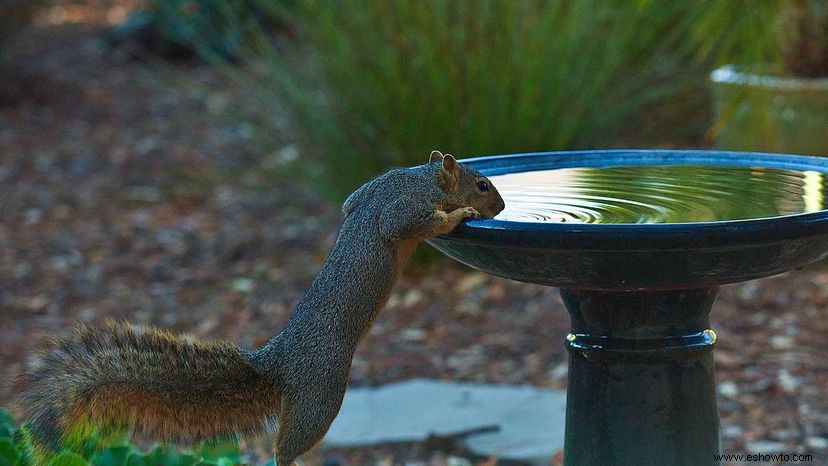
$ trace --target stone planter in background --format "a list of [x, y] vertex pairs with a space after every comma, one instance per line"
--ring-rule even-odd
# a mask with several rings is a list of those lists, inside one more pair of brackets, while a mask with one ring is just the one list
[[716, 118], [712, 131], [720, 148], [730, 150], [760, 151], [820, 155], [828, 155], [828, 78], [810, 79], [754, 74], [741, 71], [732, 66], [726, 66], [711, 72]]

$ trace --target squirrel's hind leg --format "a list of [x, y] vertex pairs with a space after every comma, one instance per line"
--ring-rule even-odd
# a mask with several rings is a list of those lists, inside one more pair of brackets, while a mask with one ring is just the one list
[[315, 446], [325, 435], [338, 412], [344, 395], [344, 391], [338, 396], [315, 396], [310, 392], [306, 392], [299, 395], [283, 393], [279, 418], [279, 427], [274, 450], [276, 466], [294, 466], [297, 458]]

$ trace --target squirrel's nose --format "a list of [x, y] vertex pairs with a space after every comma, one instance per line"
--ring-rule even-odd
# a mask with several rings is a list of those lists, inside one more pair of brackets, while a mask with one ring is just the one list
[[486, 218], [493, 218], [499, 213], [504, 210], [505, 206], [504, 200], [500, 199], [496, 202], [491, 203], [487, 206], [485, 210]]

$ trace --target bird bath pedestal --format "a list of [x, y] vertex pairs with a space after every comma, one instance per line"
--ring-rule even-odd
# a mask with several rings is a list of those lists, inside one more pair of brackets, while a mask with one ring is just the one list
[[[449, 235], [429, 241], [433, 246], [462, 263], [491, 274], [520, 281], [558, 287], [571, 317], [571, 330], [565, 341], [570, 355], [564, 457], [565, 465], [701, 465], [722, 464], [713, 457], [721, 451], [715, 384], [713, 351], [717, 338], [708, 318], [720, 285], [772, 275], [809, 264], [828, 254], [828, 193], [822, 191], [828, 172], [828, 159], [792, 155], [701, 151], [631, 151], [627, 150], [542, 153], [486, 157], [463, 161], [498, 182], [497, 175], [569, 168], [693, 166], [706, 168], [745, 167], [759, 171], [770, 168], [798, 171], [810, 179], [809, 207], [800, 213], [736, 220], [671, 223], [538, 223], [495, 219], [471, 221], [459, 226]], [[508, 211], [511, 199], [504, 193]]]

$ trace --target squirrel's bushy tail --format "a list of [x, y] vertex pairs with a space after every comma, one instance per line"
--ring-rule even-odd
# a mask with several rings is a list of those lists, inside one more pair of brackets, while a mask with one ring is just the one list
[[75, 429], [130, 427], [136, 432], [171, 441], [194, 441], [248, 432], [258, 432], [274, 420], [279, 408], [279, 389], [274, 382], [262, 375], [239, 348], [227, 342], [201, 342], [174, 335], [164, 331], [110, 322], [102, 327], [77, 326], [69, 336], [53, 340], [34, 369], [23, 377], [20, 406], [32, 424], [32, 434], [47, 447], [58, 448]]

